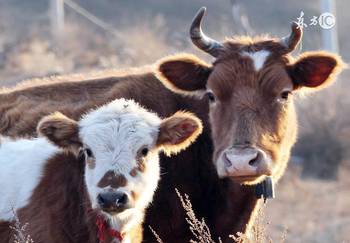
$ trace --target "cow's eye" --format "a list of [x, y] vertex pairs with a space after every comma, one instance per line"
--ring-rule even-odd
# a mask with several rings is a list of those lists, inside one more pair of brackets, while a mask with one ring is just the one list
[[211, 91], [207, 91], [206, 96], [207, 96], [210, 103], [214, 103], [216, 99], [214, 93]]
[[143, 148], [141, 151], [141, 155], [144, 157], [148, 155], [149, 149], [147, 148]]
[[88, 158], [93, 158], [94, 156], [92, 151], [90, 150], [92, 149], [86, 148], [84, 149], [84, 153], [87, 159]]
[[285, 101], [285, 100], [289, 100], [288, 99], [292, 93], [291, 91], [283, 91], [280, 96], [281, 99]]

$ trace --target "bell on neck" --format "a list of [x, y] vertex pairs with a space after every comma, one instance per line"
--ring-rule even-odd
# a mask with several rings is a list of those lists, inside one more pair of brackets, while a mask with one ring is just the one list
[[265, 204], [267, 199], [271, 199], [275, 198], [274, 184], [271, 176], [269, 176], [265, 178], [265, 180], [255, 186], [255, 191], [256, 197], [260, 199], [263, 198]]

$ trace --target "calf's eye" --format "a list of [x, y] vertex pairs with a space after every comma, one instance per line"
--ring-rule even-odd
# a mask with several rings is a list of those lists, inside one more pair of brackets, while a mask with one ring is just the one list
[[92, 149], [86, 148], [84, 149], [84, 153], [87, 159], [88, 158], [93, 158], [94, 156], [92, 151], [90, 150]]
[[149, 151], [148, 148], [143, 148], [141, 151], [141, 155], [145, 157], [145, 155], [146, 157]]
[[214, 103], [216, 99], [214, 93], [211, 91], [207, 91], [206, 96], [207, 96], [210, 103]]
[[282, 98], [280, 99], [287, 100], [289, 98], [292, 93], [291, 91], [284, 91], [282, 92], [280, 97]]

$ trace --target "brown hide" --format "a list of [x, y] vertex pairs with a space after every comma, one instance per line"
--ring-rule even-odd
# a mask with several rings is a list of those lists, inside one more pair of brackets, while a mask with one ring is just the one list
[[[24, 88], [20, 87], [0, 93], [0, 133], [11, 136], [19, 136], [34, 135], [37, 122], [45, 115], [58, 111], [76, 120], [86, 111], [93, 107], [106, 103], [116, 98], [132, 98], [139, 102], [147, 108], [154, 111], [163, 118], [181, 110], [190, 111], [199, 116], [203, 122], [204, 128], [203, 134], [186, 150], [170, 158], [161, 155], [162, 177], [153, 202], [147, 213], [144, 225], [144, 242], [154, 242], [154, 237], [147, 225], [151, 225], [165, 242], [188, 242], [192, 237], [185, 219], [185, 215], [175, 192], [176, 187], [180, 192], [189, 194], [195, 211], [199, 218], [204, 217], [212, 232], [213, 237], [222, 236], [223, 242], [230, 241], [227, 235], [240, 231], [244, 231], [254, 209], [257, 201], [254, 194], [254, 188], [242, 186], [227, 179], [219, 180], [211, 158], [212, 147], [208, 122], [208, 105], [206, 100], [199, 100], [182, 97], [173, 93], [164, 87], [151, 72], [144, 71], [144, 74], [130, 74], [126, 76], [118, 76], [110, 72], [108, 77], [86, 81], [90, 77], [83, 77], [77, 81], [70, 81], [69, 77], [61, 78], [59, 82], [41, 84], [37, 82]], [[73, 164], [79, 163], [71, 157], [63, 159]], [[82, 216], [73, 214], [69, 217], [81, 219]], [[33, 214], [37, 213], [34, 209]]]

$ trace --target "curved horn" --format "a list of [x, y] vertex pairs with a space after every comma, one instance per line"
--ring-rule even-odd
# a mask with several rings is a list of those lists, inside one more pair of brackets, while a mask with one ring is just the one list
[[300, 41], [302, 37], [303, 33], [302, 26], [299, 26], [297, 23], [293, 22], [291, 26], [291, 30], [292, 30], [290, 35], [282, 38], [280, 43], [286, 47], [288, 52], [290, 52], [294, 50]]
[[194, 18], [191, 25], [190, 30], [190, 36], [193, 43], [195, 45], [200, 49], [210, 54], [215, 57], [217, 57], [219, 53], [219, 50], [223, 48], [223, 45], [217, 41], [214, 40], [208, 37], [202, 32], [201, 23], [206, 11], [206, 7], [201, 7], [200, 9]]

